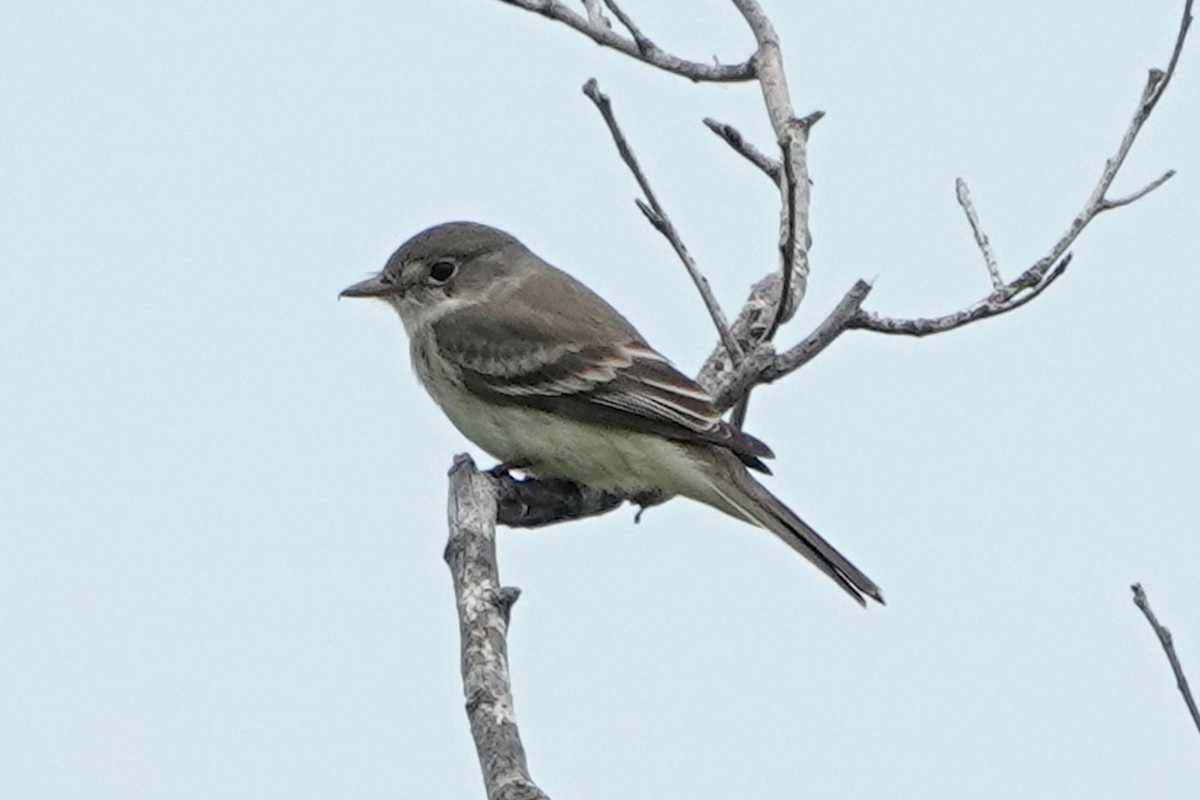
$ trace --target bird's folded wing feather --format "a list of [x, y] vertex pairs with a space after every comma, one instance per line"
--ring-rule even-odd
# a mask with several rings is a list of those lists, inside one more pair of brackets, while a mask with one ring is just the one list
[[731, 449], [748, 467], [770, 472], [760, 460], [773, 454], [765, 444], [722, 421], [710, 395], [641, 340], [636, 331], [614, 311], [615, 320], [606, 320], [608, 329], [560, 323], [552, 340], [526, 322], [528, 314], [508, 313], [494, 305], [486, 309], [475, 307], [458, 310], [433, 324], [439, 352], [459, 370], [465, 389], [493, 401], [533, 407], [586, 421], [650, 433], [685, 442], [716, 444]]

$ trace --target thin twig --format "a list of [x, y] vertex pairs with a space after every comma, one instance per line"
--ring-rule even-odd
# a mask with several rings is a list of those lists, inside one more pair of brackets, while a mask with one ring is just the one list
[[[1044, 269], [1041, 261], [1002, 290], [964, 309], [937, 318], [891, 318], [861, 308], [847, 323], [848, 327], [873, 331], [878, 333], [904, 335], [920, 337], [947, 331], [978, 321], [1003, 314], [1017, 309], [1038, 296], [1062, 275], [1071, 261], [1073, 255], [1069, 253], [1049, 269]], [[1026, 287], [1024, 282], [1033, 282]]]
[[993, 273], [994, 291], [986, 298], [964, 309], [935, 318], [903, 319], [886, 317], [863, 309], [849, 322], [850, 326], [887, 334], [922, 336], [948, 331], [979, 320], [999, 315], [1018, 308], [1040, 294], [1061, 275], [1070, 259], [1069, 248], [1091, 221], [1104, 212], [1127, 205], [1145, 196], [1162, 185], [1174, 175], [1174, 171], [1168, 171], [1144, 187], [1125, 197], [1109, 199], [1107, 194], [1142, 128], [1174, 74], [1192, 19], [1193, 0], [1187, 0], [1167, 70], [1151, 69], [1135, 112], [1113, 156], [1107, 159], [1097, 182], [1079, 214], [1074, 217], [1066, 232], [1053, 244], [1047, 254], [1011, 282], [994, 286], [998, 272]]
[[647, 202], [637, 201], [638, 206], [653, 227], [667, 239], [686, 268], [700, 294], [724, 346], [736, 362], [741, 356], [742, 350], [731, 334], [728, 322], [706, 278], [700, 271], [683, 242], [675, 227], [659, 202], [615, 118], [610, 99], [599, 90], [597, 81], [593, 78], [584, 83], [583, 91], [598, 108], [608, 127], [621, 157], [633, 174], [645, 197]]
[[753, 164], [770, 178], [773, 184], [778, 185], [780, 179], [782, 166], [778, 160], [766, 155], [745, 139], [741, 133], [734, 126], [719, 122], [711, 118], [704, 118], [703, 123], [737, 152]]
[[1131, 588], [1133, 592], [1135, 605], [1140, 609], [1157, 636], [1169, 662], [1176, 679], [1176, 683], [1198, 731], [1200, 731], [1200, 711], [1192, 694], [1174, 647], [1172, 635], [1166, 627], [1160, 624], [1151, 609], [1145, 593], [1140, 584], [1133, 584]]
[[1172, 53], [1166, 71], [1162, 72], [1156, 69], [1150, 70], [1150, 82], [1155, 85], [1155, 90], [1147, 100], [1146, 116], [1148, 115], [1162, 95], [1174, 74], [1189, 30], [1193, 20], [1193, 12], [1194, 0], [1186, 0]]
[[559, 0], [500, 0], [505, 3], [540, 15], [566, 25], [587, 36], [600, 45], [613, 49], [665, 71], [683, 76], [695, 82], [741, 82], [755, 79], [754, 68], [750, 61], [734, 64], [708, 63], [691, 61], [671, 55], [656, 47], [643, 51], [636, 40], [621, 35], [611, 28], [600, 24], [594, 24], [586, 17], [579, 14]]
[[605, 4], [629, 32], [641, 53], [646, 54], [660, 49], [648, 38], [632, 20], [617, 4], [614, 0], [604, 0]]
[[1176, 170], [1169, 170], [1144, 187], [1126, 196], [1115, 199], [1106, 199], [1101, 202], [1103, 206], [1102, 210], [1108, 210], [1130, 204], [1140, 199], [1161, 186], [1168, 180], [1174, 177]]
[[973, 204], [968, 187], [965, 181], [961, 177], [956, 179], [956, 194], [958, 202], [965, 214], [971, 227], [976, 243], [982, 254], [993, 285], [994, 290], [1001, 290], [1005, 284], [998, 267], [994, 253], [987, 235], [983, 232], [977, 212]]
[[520, 592], [500, 584], [495, 545], [495, 522], [497, 514], [497, 489], [495, 480], [476, 470], [469, 456], [458, 455], [450, 471], [448, 512], [450, 536], [444, 556], [453, 578], [461, 641], [461, 664], [466, 708], [489, 799], [548, 800], [530, 777], [515, 718], [508, 664], [506, 639], [511, 608]]
[[790, 317], [792, 301], [791, 289], [796, 269], [796, 255], [797, 251], [795, 238], [797, 234], [796, 185], [797, 179], [795, 165], [787, 143], [781, 142], [782, 159], [784, 180], [784, 222], [781, 227], [782, 238], [780, 244], [781, 266], [781, 288], [774, 315], [770, 324], [762, 339], [770, 343], [786, 318]]

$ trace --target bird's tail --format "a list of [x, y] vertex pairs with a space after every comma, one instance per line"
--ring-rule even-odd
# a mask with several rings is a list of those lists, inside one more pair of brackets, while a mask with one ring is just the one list
[[735, 458], [719, 458], [720, 466], [709, 474], [709, 486], [715, 496], [700, 498], [728, 513], [769, 530], [825, 573], [861, 605], [866, 606], [864, 594], [883, 605], [884, 601], [878, 586], [781, 501], [753, 478]]

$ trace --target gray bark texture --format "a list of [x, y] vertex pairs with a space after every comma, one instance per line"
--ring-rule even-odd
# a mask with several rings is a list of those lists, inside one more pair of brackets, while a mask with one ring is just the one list
[[461, 639], [461, 666], [467, 714], [476, 746], [489, 800], [539, 800], [547, 797], [530, 779], [514, 713], [509, 673], [506, 641], [511, 609], [520, 591], [500, 585], [495, 544], [495, 527], [499, 502], [498, 482], [488, 474], [479, 472], [468, 455], [457, 456], [449, 474], [449, 540], [444, 554], [453, 579]]

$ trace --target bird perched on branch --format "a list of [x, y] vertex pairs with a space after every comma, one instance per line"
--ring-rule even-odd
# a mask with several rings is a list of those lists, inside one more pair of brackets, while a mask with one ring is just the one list
[[431, 227], [402, 244], [379, 273], [344, 290], [340, 296], [378, 298], [396, 309], [409, 337], [412, 365], [423, 385], [453, 423], [467, 437], [499, 460], [539, 478], [563, 479], [626, 496], [682, 495], [769, 530], [815, 565], [862, 605], [866, 596], [883, 603], [878, 586], [749, 474], [749, 470], [769, 472], [762, 460], [773, 456], [766, 444], [723, 421], [709, 394], [652, 348], [623, 316], [580, 282], [539, 258], [509, 233], [471, 222], [452, 222]]

